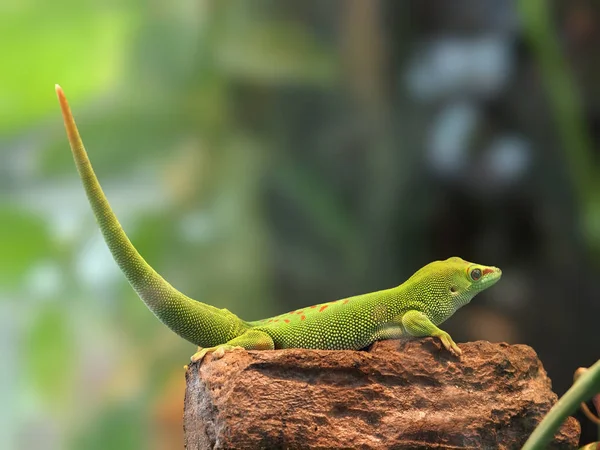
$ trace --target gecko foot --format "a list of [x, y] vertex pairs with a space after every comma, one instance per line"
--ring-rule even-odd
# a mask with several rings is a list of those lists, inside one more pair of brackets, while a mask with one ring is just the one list
[[234, 350], [239, 349], [244, 349], [240, 346], [234, 346], [227, 344], [223, 344], [218, 346], [207, 348], [203, 348], [196, 352], [191, 358], [191, 362], [201, 362], [208, 353], [213, 353], [213, 358], [218, 359], [222, 358], [224, 356], [225, 352]]
[[453, 340], [448, 333], [445, 332], [437, 337], [441, 338], [440, 339], [444, 347], [452, 354], [457, 357], [461, 357], [462, 351], [458, 346]]

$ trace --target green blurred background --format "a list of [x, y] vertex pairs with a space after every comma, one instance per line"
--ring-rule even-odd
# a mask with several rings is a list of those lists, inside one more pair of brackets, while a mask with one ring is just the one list
[[[459, 342], [481, 339], [530, 344], [538, 352], [559, 394], [569, 388], [573, 371], [600, 358], [600, 196], [598, 148], [600, 137], [600, 6], [594, 1], [391, 0], [215, 1], [202, 0], [150, 1], [3, 0], [0, 10], [0, 413], [0, 449], [182, 449], [183, 366], [195, 349], [160, 324], [136, 297], [113, 262], [96, 227], [72, 163], [53, 86], [59, 82], [67, 94], [96, 171], [125, 229], [146, 259], [175, 286], [192, 297], [255, 319], [316, 303], [397, 285], [425, 263], [454, 255], [503, 268], [503, 281], [448, 321], [444, 328]], [[586, 424], [584, 440], [593, 440], [593, 430]]]

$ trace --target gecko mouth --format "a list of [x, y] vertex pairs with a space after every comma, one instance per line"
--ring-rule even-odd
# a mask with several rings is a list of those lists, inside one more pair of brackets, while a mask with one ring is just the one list
[[499, 281], [502, 275], [501, 269], [494, 267], [489, 267], [483, 270], [482, 278], [479, 283], [480, 286], [488, 287], [494, 284]]

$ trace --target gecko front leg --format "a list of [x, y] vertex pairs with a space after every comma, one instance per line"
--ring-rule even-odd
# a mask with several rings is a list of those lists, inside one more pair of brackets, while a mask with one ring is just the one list
[[430, 320], [422, 311], [412, 310], [405, 313], [402, 317], [402, 324], [406, 331], [411, 335], [417, 337], [424, 337], [429, 336], [438, 337], [446, 349], [456, 356], [460, 356], [462, 353], [461, 349], [456, 344], [448, 333], [440, 329], [434, 324]]

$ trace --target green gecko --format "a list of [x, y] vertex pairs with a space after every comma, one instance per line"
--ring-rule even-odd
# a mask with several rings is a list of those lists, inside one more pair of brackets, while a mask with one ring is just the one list
[[457, 310], [471, 301], [475, 295], [496, 283], [501, 278], [501, 270], [494, 267], [471, 263], [457, 257], [428, 264], [416, 272], [406, 282], [392, 288], [307, 307], [271, 318], [255, 321], [244, 321], [226, 309], [220, 309], [192, 299], [175, 289], [146, 262], [127, 237], [105, 197], [89, 160], [64, 93], [58, 84], [56, 89], [69, 141], [75, 162], [90, 204], [106, 243], [115, 260], [133, 288], [149, 309], [176, 334], [199, 347], [191, 359], [199, 362], [208, 352], [214, 352], [214, 357], [221, 357], [225, 351], [241, 348], [248, 350], [265, 350], [293, 348], [339, 350], [344, 349], [361, 350], [376, 341], [410, 336], [419, 337], [431, 336], [439, 338], [444, 347], [458, 357], [462, 352], [449, 334], [437, 327]]

